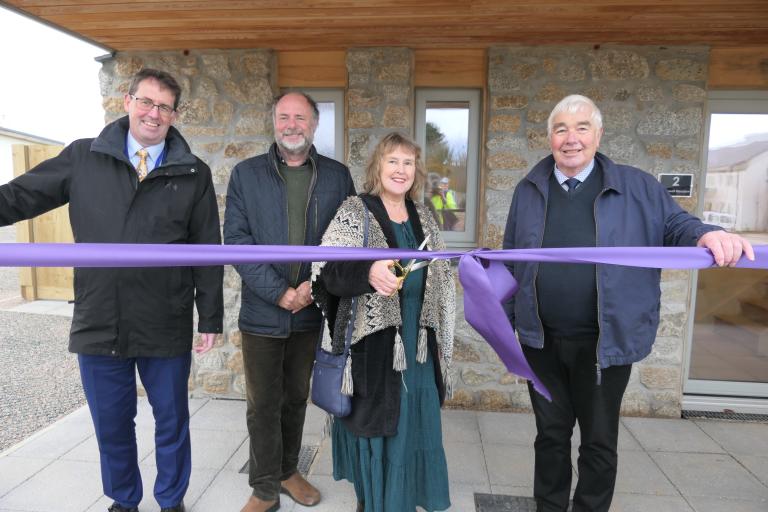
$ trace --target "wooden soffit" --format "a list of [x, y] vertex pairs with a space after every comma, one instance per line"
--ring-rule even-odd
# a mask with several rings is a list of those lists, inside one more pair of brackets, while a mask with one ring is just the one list
[[520, 44], [598, 44], [709, 45], [715, 47], [761, 46], [768, 44], [768, 0], [362, 0], [196, 0], [174, 1], [104, 0], [0, 0], [2, 4], [110, 49], [120, 51], [246, 48], [273, 48], [279, 50], [339, 50], [352, 47], [401, 46], [419, 49], [442, 48], [483, 48], [495, 45]]

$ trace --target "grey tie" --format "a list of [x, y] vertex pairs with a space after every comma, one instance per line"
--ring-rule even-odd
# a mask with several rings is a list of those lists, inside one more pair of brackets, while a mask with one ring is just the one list
[[568, 187], [568, 193], [569, 197], [571, 197], [578, 186], [580, 185], [581, 181], [575, 178], [568, 178], [565, 182], [565, 183]]

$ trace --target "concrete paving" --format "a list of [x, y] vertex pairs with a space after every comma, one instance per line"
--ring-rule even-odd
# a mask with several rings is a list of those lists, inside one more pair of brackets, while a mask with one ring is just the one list
[[[721, 512], [764, 512], [768, 510], [768, 423], [731, 422], [712, 420], [674, 420], [622, 417], [618, 476], [612, 512]], [[112, 501], [102, 495], [99, 474], [98, 454], [88, 410], [84, 407], [0, 454], [0, 512], [60, 511], [85, 512], [105, 511]], [[534, 420], [530, 414], [502, 413], [447, 410], [442, 412], [444, 440], [451, 483], [452, 511], [475, 512], [475, 493], [521, 496], [532, 496]], [[188, 510], [195, 512], [239, 511], [250, 494], [246, 475], [238, 472], [247, 461], [248, 438], [245, 426], [245, 402], [237, 400], [191, 399], [193, 468], [190, 488], [186, 498]], [[304, 444], [317, 447], [317, 453], [309, 469], [309, 477], [323, 493], [323, 501], [311, 510], [319, 512], [354, 511], [356, 501], [351, 483], [333, 481], [326, 415], [311, 405], [305, 427]], [[140, 399], [137, 429], [140, 462], [146, 496], [141, 505], [142, 512], [157, 512], [159, 508], [150, 495], [155, 473], [151, 411], [145, 399]], [[283, 495], [281, 512], [308, 510]]]

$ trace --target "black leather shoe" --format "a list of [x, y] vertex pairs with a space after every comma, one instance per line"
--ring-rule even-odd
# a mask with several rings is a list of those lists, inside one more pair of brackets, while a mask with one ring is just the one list
[[114, 503], [108, 508], [108, 512], [138, 512], [138, 508], [136, 507], [128, 508], [123, 506], [116, 502], [112, 502]]
[[161, 512], [185, 512], [185, 507], [183, 502], [173, 507], [169, 507], [163, 508], [162, 507]]

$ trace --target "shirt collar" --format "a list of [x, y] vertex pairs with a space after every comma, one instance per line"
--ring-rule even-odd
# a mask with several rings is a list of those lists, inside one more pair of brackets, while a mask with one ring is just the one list
[[[584, 182], [594, 169], [595, 163], [594, 157], [590, 162], [584, 169], [574, 176], [580, 182]], [[569, 177], [562, 173], [559, 169], [555, 163], [554, 172], [555, 176], [559, 184], [562, 185]]]
[[132, 159], [135, 157], [137, 151], [143, 148], [147, 151], [153, 167], [155, 166], [165, 146], [165, 139], [158, 144], [145, 147], [140, 144], [132, 135], [129, 130], [127, 133], [126, 144], [127, 156]]

